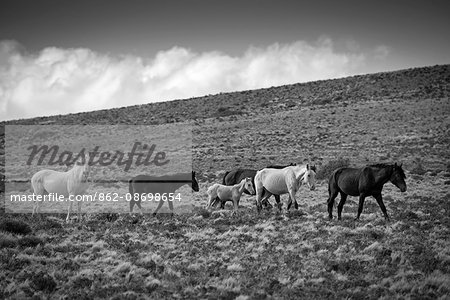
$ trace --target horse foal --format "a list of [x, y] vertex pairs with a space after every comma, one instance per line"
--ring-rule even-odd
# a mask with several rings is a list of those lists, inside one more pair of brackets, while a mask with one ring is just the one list
[[207, 208], [218, 205], [219, 201], [223, 203], [230, 200], [233, 201], [234, 212], [237, 212], [240, 198], [243, 193], [245, 189], [253, 194], [255, 193], [251, 177], [247, 177], [243, 179], [242, 178], [241, 182], [232, 186], [228, 186], [220, 184], [215, 184], [208, 188], [207, 192], [209, 197]]

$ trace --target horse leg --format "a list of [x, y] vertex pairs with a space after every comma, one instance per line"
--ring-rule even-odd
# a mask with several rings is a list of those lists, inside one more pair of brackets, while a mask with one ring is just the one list
[[[329, 190], [329, 197], [327, 201], [328, 207], [329, 220], [333, 218], [332, 214], [335, 198], [337, 197], [338, 193], [338, 191], [337, 190], [333, 191]], [[342, 200], [341, 201], [342, 203]]]
[[359, 203], [357, 216], [355, 220], [359, 220], [361, 214], [363, 209], [363, 206], [366, 195], [362, 193], [361, 195], [360, 193], [359, 199]]
[[298, 204], [295, 198], [294, 199], [293, 201], [290, 195], [289, 198], [287, 210], [289, 210], [292, 204], [294, 204], [294, 207], [297, 211], [298, 209]]
[[[267, 197], [265, 201], [262, 201], [262, 205], [267, 209], [269, 209], [273, 208], [273, 207], [269, 201], [268, 202], [268, 198]], [[264, 187], [263, 192], [263, 198], [264, 198], [266, 193], [268, 193], [268, 192]]]
[[158, 215], [157, 214], [157, 213], [162, 206], [164, 202], [160, 200], [158, 206], [154, 212], [153, 215], [154, 216]]
[[276, 203], [277, 206], [280, 212], [281, 212], [282, 208], [282, 205], [280, 201], [280, 195], [274, 195], [274, 196]]
[[32, 216], [36, 213], [41, 220], [43, 218], [41, 212], [41, 201], [35, 201], [33, 209], [33, 213]]
[[259, 211], [260, 210], [262, 209], [262, 203], [264, 203], [264, 201], [268, 201], [266, 200], [272, 196], [272, 192], [271, 194], [270, 192], [266, 190], [264, 195], [260, 201]]
[[287, 211], [289, 211], [292, 204], [292, 199], [290, 195], [289, 194], [289, 198], [287, 207]]
[[232, 202], [233, 200], [233, 205], [234, 209], [233, 214], [237, 214], [239, 202], [239, 199], [234, 199], [233, 197]]
[[33, 208], [32, 217], [33, 217], [36, 212], [38, 215], [40, 207], [40, 203], [41, 201], [34, 200]]
[[264, 192], [264, 188], [261, 186], [262, 187], [257, 187], [256, 192], [256, 201], [257, 211], [259, 214], [262, 208], [261, 202], [262, 196]]
[[[34, 185], [33, 187], [34, 195], [42, 198], [43, 196], [48, 194], [48, 193], [44, 188], [42, 185], [35, 187]], [[36, 212], [36, 214], [40, 214], [40, 209], [41, 201], [36, 200], [37, 197], [36, 197], [34, 201], [33, 207], [32, 218]]]
[[385, 218], [385, 220], [389, 221], [389, 219], [386, 208], [383, 202], [381, 193], [374, 195], [374, 197], [379, 205]]
[[298, 206], [295, 195], [296, 191], [295, 191], [292, 189], [290, 189], [289, 192], [289, 200], [287, 210], [289, 211], [290, 208], [293, 202], [295, 203], [294, 206], [295, 207], [298, 209]]
[[210, 187], [207, 191], [208, 198], [208, 202], [206, 206], [207, 209], [211, 208], [216, 205], [218, 199], [219, 199], [216, 192]]
[[134, 207], [136, 203], [135, 204], [136, 201], [132, 198], [130, 202], [130, 216], [132, 214], [133, 210]]
[[340, 191], [341, 199], [338, 205], [338, 220], [341, 220], [341, 214], [348, 195], [342, 192], [341, 193]]
[[38, 201], [34, 200], [35, 202], [33, 204], [32, 217], [33, 217], [36, 211], [37, 207], [37, 203], [36, 202]]
[[81, 201], [78, 201], [77, 206], [77, 212], [78, 214], [77, 213], [78, 217], [78, 222], [81, 222]]
[[141, 201], [139, 198], [138, 202], [137, 200], [135, 204], [138, 206], [138, 207], [140, 211], [141, 216], [143, 214], [143, 210], [141, 205]]
[[68, 223], [70, 219], [70, 214], [73, 204], [73, 199], [72, 202], [69, 198], [70, 203], [68, 209], [68, 213], [66, 219], [66, 223]]
[[173, 217], [174, 215], [173, 202], [169, 200], [168, 202], [170, 213], [170, 217]]
[[208, 192], [208, 202], [206, 206], [207, 209], [212, 208], [217, 203], [218, 197], [215, 197], [214, 199], [213, 195]]

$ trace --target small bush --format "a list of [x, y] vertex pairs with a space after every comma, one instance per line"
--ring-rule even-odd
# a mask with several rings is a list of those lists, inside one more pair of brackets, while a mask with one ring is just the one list
[[19, 245], [23, 247], [35, 247], [40, 244], [44, 244], [44, 242], [41, 238], [31, 235], [33, 236], [26, 236], [20, 239], [19, 241]]
[[57, 219], [53, 218], [44, 218], [46, 219], [42, 221], [37, 224], [37, 226], [35, 226], [35, 230], [45, 230], [56, 229], [60, 229], [64, 227], [62, 225]]
[[225, 117], [233, 115], [239, 115], [243, 113], [240, 111], [235, 111], [231, 109], [228, 107], [219, 107], [215, 113], [214, 114], [215, 117]]
[[14, 237], [10, 235], [2, 233], [0, 233], [0, 249], [5, 248], [14, 248], [17, 244], [17, 239]]
[[0, 223], [0, 230], [12, 233], [25, 235], [31, 233], [31, 227], [26, 223], [22, 221], [14, 220], [5, 220]]
[[204, 218], [209, 218], [211, 216], [211, 212], [208, 210], [204, 208], [199, 208], [197, 212], [195, 213], [198, 215], [202, 216]]
[[316, 178], [320, 180], [329, 178], [333, 172], [334, 171], [339, 168], [344, 167], [348, 167], [350, 163], [348, 158], [338, 158], [337, 160], [333, 160], [322, 166], [319, 170], [316, 175]]
[[421, 162], [420, 161], [416, 162], [416, 163], [414, 167], [410, 172], [412, 174], [420, 175], [424, 175], [427, 171], [424, 168]]
[[31, 287], [36, 290], [43, 291], [51, 292], [54, 291], [57, 285], [55, 281], [52, 276], [42, 271], [33, 276], [31, 279]]

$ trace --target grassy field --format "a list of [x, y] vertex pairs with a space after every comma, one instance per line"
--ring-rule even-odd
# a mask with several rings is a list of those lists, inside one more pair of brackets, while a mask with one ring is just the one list
[[[82, 223], [65, 223], [65, 213], [54, 213], [32, 218], [30, 214], [0, 212], [0, 298], [49, 298], [80, 299], [87, 298], [144, 299], [180, 298], [231, 299], [450, 299], [450, 293], [450, 142], [450, 66], [439, 66], [252, 91], [219, 95], [142, 107], [19, 121], [14, 124], [71, 124], [72, 120], [93, 124], [107, 123], [113, 119], [127, 125], [140, 118], [145, 124], [174, 122], [183, 126], [192, 126], [192, 166], [198, 173], [200, 191], [192, 194], [186, 186], [183, 191], [190, 194], [189, 198], [175, 206], [177, 216], [128, 215], [126, 202], [117, 202], [114, 207], [119, 213], [86, 213]], [[285, 213], [287, 196], [282, 196], [283, 213], [268, 209], [257, 215], [253, 196], [243, 196], [238, 214], [233, 216], [230, 203], [225, 210], [205, 210], [207, 187], [220, 180], [226, 171], [238, 166], [257, 168], [270, 164], [302, 163], [307, 161], [317, 166], [319, 175], [315, 192], [302, 188], [297, 195], [300, 210]], [[367, 198], [360, 222], [355, 220], [358, 198], [348, 197], [341, 221], [327, 219], [327, 174], [341, 161], [357, 166], [369, 163], [395, 161], [403, 163], [408, 191], [403, 194], [389, 182], [382, 191], [391, 222], [385, 221], [375, 200]], [[95, 183], [89, 191], [126, 193], [127, 187], [125, 181], [109, 185]], [[8, 192], [32, 193], [26, 184]], [[17, 165], [12, 173], [25, 180], [27, 176]], [[93, 212], [93, 203], [82, 206], [84, 212]], [[144, 210], [151, 213], [153, 207], [145, 203]]]

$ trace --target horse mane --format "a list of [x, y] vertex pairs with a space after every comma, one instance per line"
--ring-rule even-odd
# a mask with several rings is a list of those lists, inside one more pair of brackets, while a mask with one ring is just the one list
[[372, 164], [368, 165], [369, 167], [384, 168], [390, 167], [394, 165], [390, 164], [382, 163], [378, 163], [376, 164]]
[[[380, 163], [368, 165], [369, 167], [382, 168], [390, 168], [391, 168], [391, 166], [393, 171], [395, 168], [395, 164]], [[406, 178], [406, 176], [402, 167], [397, 165], [397, 168], [396, 168], [400, 174], [402, 178]]]
[[89, 169], [87, 170], [85, 169], [89, 166], [88, 165], [84, 165], [78, 166], [80, 165], [74, 165], [71, 169], [66, 172], [69, 173], [72, 178], [78, 181], [83, 182], [83, 180], [87, 180], [87, 176], [89, 176]]

